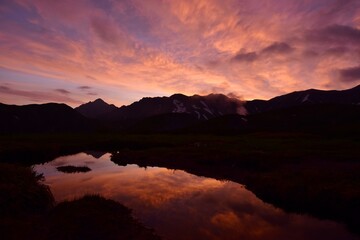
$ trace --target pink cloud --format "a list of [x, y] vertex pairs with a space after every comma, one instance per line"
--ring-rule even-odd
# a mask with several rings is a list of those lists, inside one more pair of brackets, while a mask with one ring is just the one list
[[[346, 1], [330, 0], [299, 1], [275, 0], [256, 1], [248, 0], [187, 0], [177, 1], [163, 0], [101, 1], [83, 0], [75, 1], [17, 0], [18, 5], [10, 4], [5, 14], [16, 14], [12, 17], [3, 17], [0, 26], [0, 67], [23, 72], [33, 76], [47, 77], [78, 86], [87, 86], [91, 83], [103, 87], [105, 93], [112, 92], [112, 101], [130, 103], [142, 95], [169, 95], [175, 92], [181, 92], [186, 94], [207, 93], [214, 91], [233, 92], [247, 99], [258, 98], [268, 98], [291, 91], [309, 88], [325, 88], [329, 86], [339, 88], [351, 87], [355, 81], [340, 81], [338, 69], [350, 69], [360, 60], [359, 45], [360, 2], [353, 0]], [[15, 12], [26, 12], [27, 16], [19, 17]], [[48, 89], [57, 89], [49, 84]], [[89, 89], [87, 93], [96, 93]]]
[[[13, 101], [14, 97], [19, 98], [21, 98], [31, 102], [39, 103], [50, 102], [64, 102], [74, 104], [81, 104], [81, 101], [77, 100], [74, 99], [67, 95], [71, 92], [69, 92], [63, 89], [57, 89], [54, 91], [44, 92], [40, 91], [36, 91], [20, 90], [11, 88], [7, 86], [0, 86], [0, 92], [2, 97], [0, 97], [0, 102], [8, 102], [9, 99]], [[21, 101], [23, 105], [24, 104], [24, 100]]]

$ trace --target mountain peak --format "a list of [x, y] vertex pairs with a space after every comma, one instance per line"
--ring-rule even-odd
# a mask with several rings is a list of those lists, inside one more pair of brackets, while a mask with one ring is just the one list
[[99, 98], [95, 99], [97, 100], [91, 101], [88, 103], [102, 103], [103, 105], [103, 103], [107, 104], [103, 99]]
[[152, 117], [159, 115], [176, 114], [185, 114], [198, 121], [206, 120], [229, 114], [237, 114], [242, 105], [239, 101], [229, 98], [227, 96], [220, 94], [213, 94], [205, 96], [194, 95], [192, 96], [187, 96], [183, 94], [177, 93], [167, 97], [144, 98], [127, 106], [124, 106], [108, 115], [107, 116], [113, 120], [120, 121], [137, 121]]
[[115, 105], [106, 103], [105, 101], [100, 98], [97, 99], [81, 105], [74, 110], [76, 110], [86, 117], [93, 118], [98, 118], [108, 113], [117, 109], [118, 109]]
[[176, 93], [172, 95], [171, 94], [170, 98], [174, 98], [177, 97], [182, 98], [187, 97], [189, 97], [185, 95], [180, 93]]

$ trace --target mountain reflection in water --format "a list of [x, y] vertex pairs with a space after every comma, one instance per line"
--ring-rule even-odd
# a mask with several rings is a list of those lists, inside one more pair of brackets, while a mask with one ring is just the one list
[[[50, 186], [55, 198], [58, 202], [79, 197], [85, 194], [98, 194], [117, 201], [134, 210], [134, 216], [147, 226], [154, 228], [157, 233], [165, 239], [303, 239], [358, 239], [348, 232], [343, 225], [330, 221], [316, 219], [306, 215], [290, 214], [262, 201], [241, 185], [233, 182], [223, 181], [193, 175], [180, 170], [172, 170], [156, 167], [140, 168], [136, 165], [119, 166], [110, 161], [110, 154], [106, 154], [97, 159], [93, 154], [80, 153], [75, 155], [60, 157], [46, 164], [34, 166], [34, 170], [45, 175], [45, 183]], [[85, 173], [61, 173], [55, 168], [63, 165], [87, 166], [93, 170]]]

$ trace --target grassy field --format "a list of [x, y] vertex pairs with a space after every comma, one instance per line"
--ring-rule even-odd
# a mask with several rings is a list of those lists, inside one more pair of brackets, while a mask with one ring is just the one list
[[336, 220], [344, 223], [354, 232], [359, 233], [360, 226], [357, 220], [360, 213], [359, 206], [360, 196], [360, 138], [355, 135], [333, 135], [329, 132], [325, 134], [297, 133], [274, 133], [264, 132], [238, 135], [193, 135], [189, 134], [155, 135], [115, 135], [109, 134], [87, 135], [78, 135], [4, 136], [0, 138], [0, 157], [1, 161], [22, 163], [28, 165], [52, 160], [56, 156], [87, 150], [100, 150], [113, 152], [112, 160], [119, 165], [134, 163], [140, 166], [158, 166], [177, 169], [182, 169], [194, 174], [221, 179], [230, 180], [244, 184], [259, 197], [265, 201], [291, 212], [308, 213], [317, 217]]

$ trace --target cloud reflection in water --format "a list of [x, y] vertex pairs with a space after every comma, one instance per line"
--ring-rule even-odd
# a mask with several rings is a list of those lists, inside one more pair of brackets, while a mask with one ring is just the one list
[[[49, 163], [35, 166], [36, 171], [43, 173], [57, 201], [76, 198], [88, 193], [101, 195], [118, 201], [134, 210], [134, 215], [147, 225], [155, 229], [158, 234], [170, 239], [308, 239], [356, 239], [341, 225], [331, 221], [318, 220], [309, 216], [294, 214], [289, 214], [269, 204], [265, 203], [241, 185], [233, 182], [219, 181], [214, 179], [196, 176], [180, 170], [172, 170], [156, 167], [140, 168], [136, 165], [118, 166], [110, 161], [110, 154], [106, 154], [98, 159], [84, 153], [80, 153], [75, 155], [60, 157]], [[67, 174], [56, 171], [56, 166], [69, 164], [76, 166], [82, 166], [90, 163], [91, 172]]]

